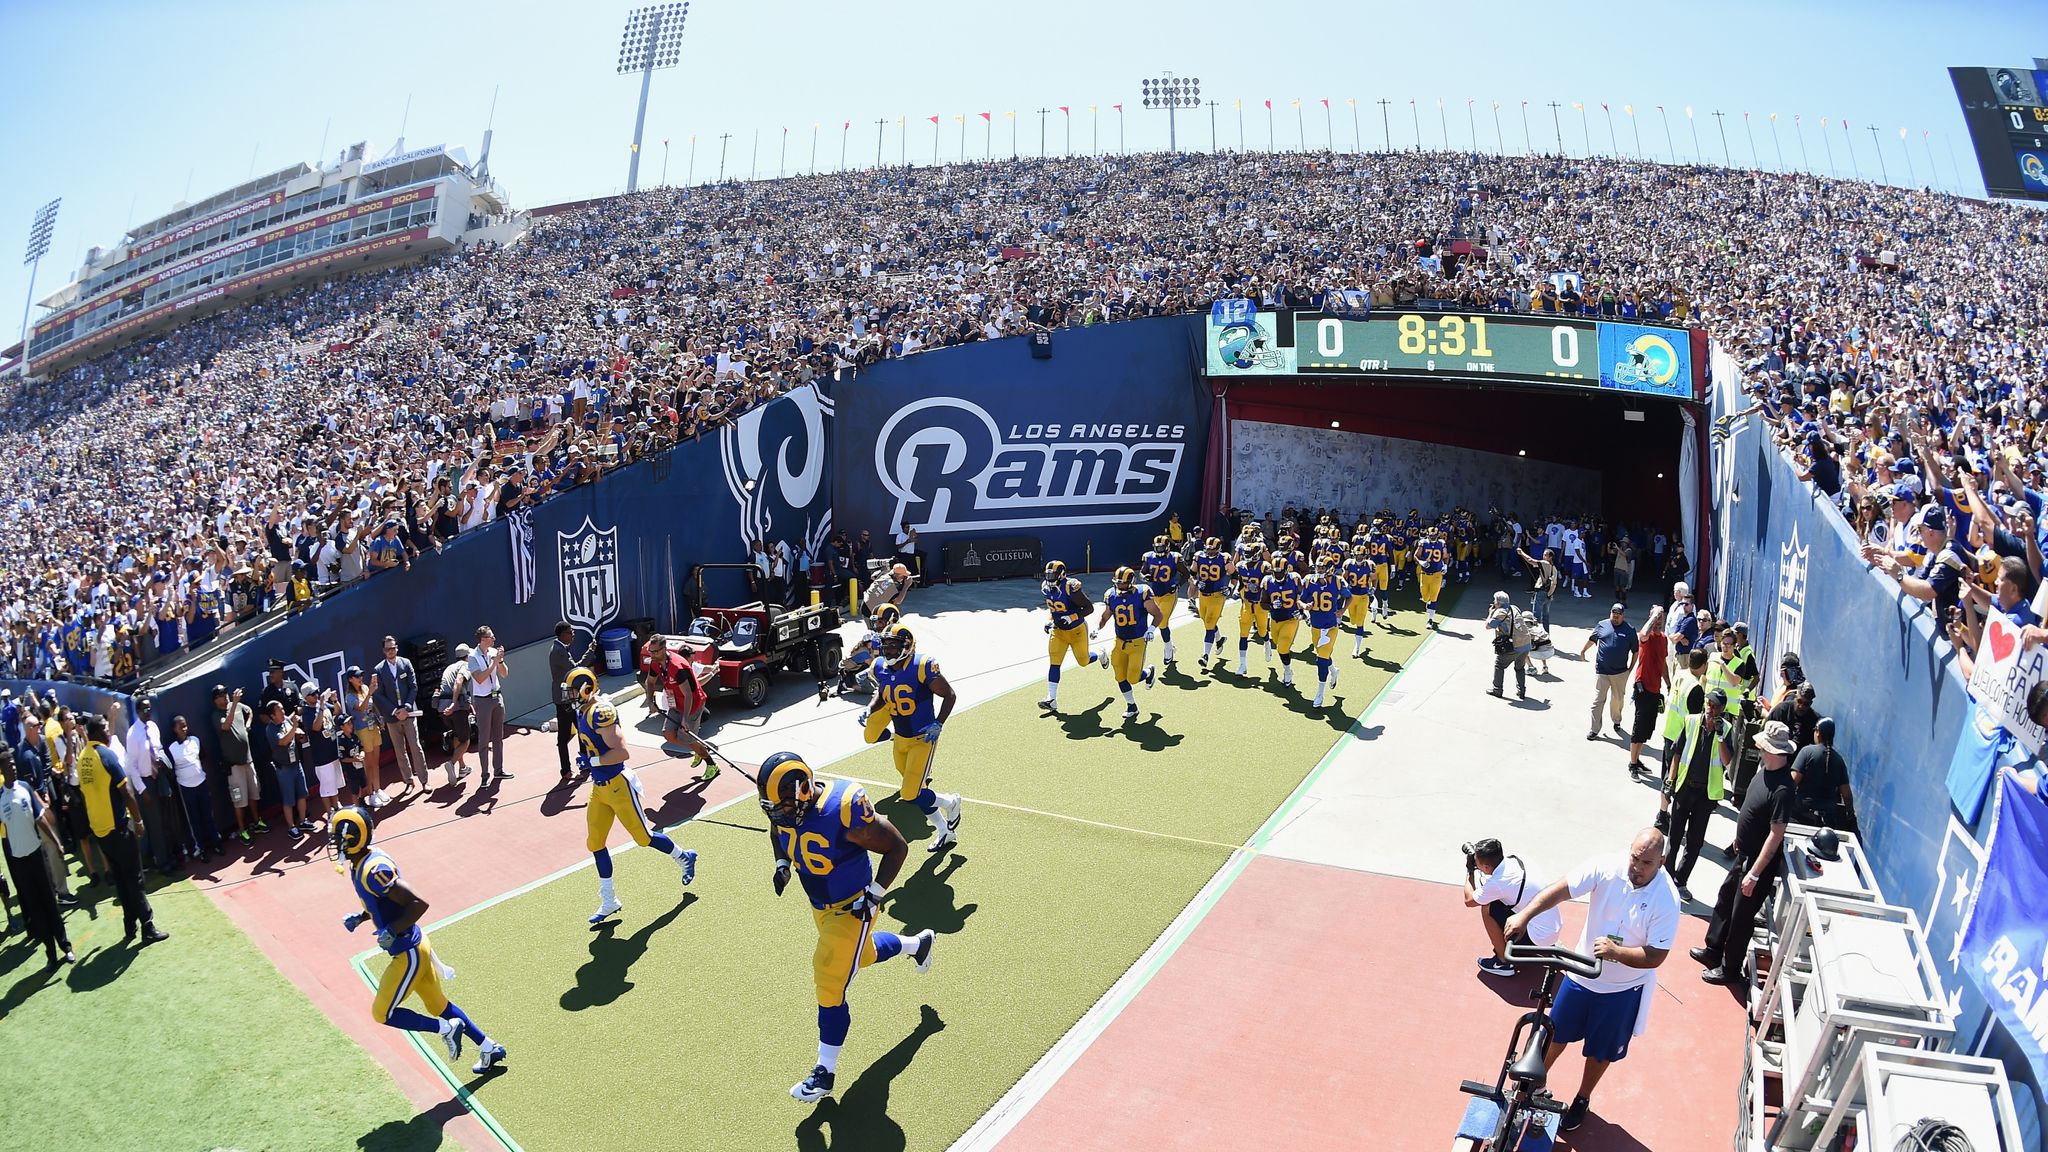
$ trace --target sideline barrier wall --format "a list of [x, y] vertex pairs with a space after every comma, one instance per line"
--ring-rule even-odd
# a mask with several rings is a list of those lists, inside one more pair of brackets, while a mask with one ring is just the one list
[[[1959, 939], [1993, 817], [1989, 802], [1974, 827], [1964, 825], [1954, 812], [1944, 780], [1959, 733], [1972, 709], [1950, 645], [1937, 641], [1932, 605], [1903, 596], [1895, 582], [1873, 573], [1860, 556], [1852, 530], [1813, 487], [1800, 481], [1756, 415], [1723, 422], [1714, 443], [1717, 613], [1751, 623], [1753, 645], [1772, 682], [1779, 654], [1796, 650], [1817, 690], [1816, 708], [1837, 720], [1837, 746], [1849, 767], [1863, 843], [1889, 902], [1916, 910], [1957, 1018], [1957, 1048], [2004, 1061], [2024, 1130], [2038, 1143], [2043, 1105], [2042, 1088], [1958, 959]], [[1731, 362], [1717, 356], [1715, 412], [1725, 417], [1742, 403]]]
[[[39, 699], [48, 700], [54, 697], [59, 704], [82, 716], [94, 713], [107, 717], [112, 728], [111, 735], [117, 744], [134, 718], [133, 704], [135, 697], [123, 692], [65, 681], [46, 681], [0, 678], [0, 688], [11, 689], [17, 702], [32, 688]], [[167, 726], [167, 717], [159, 723]]]
[[[694, 563], [744, 561], [750, 536], [819, 537], [829, 529], [828, 394], [805, 389], [757, 409], [729, 429], [620, 469], [537, 506], [532, 513], [533, 596], [522, 604], [514, 597], [510, 520], [495, 521], [415, 560], [410, 572], [380, 575], [320, 602], [301, 616], [244, 641], [231, 633], [214, 642], [218, 654], [182, 670], [178, 682], [150, 686], [161, 722], [183, 713], [211, 749], [210, 688], [215, 683], [242, 687], [252, 705], [270, 658], [285, 661], [293, 679], [338, 687], [348, 665], [374, 666], [384, 634], [405, 639], [430, 632], [445, 636], [449, 649], [472, 640], [477, 625], [490, 624], [500, 645], [511, 649], [548, 636], [556, 620], [568, 619], [579, 628], [579, 641], [614, 621], [650, 616], [664, 629], [685, 625], [686, 572]], [[724, 572], [705, 584], [710, 598], [738, 602], [748, 596], [740, 573]], [[422, 706], [435, 686], [421, 683]]]
[[920, 532], [919, 547], [936, 567], [948, 541], [1037, 535], [1047, 557], [1079, 569], [1091, 554], [1096, 569], [1136, 561], [1176, 510], [1186, 525], [1207, 522], [1198, 509], [1212, 403], [1198, 344], [1206, 317], [1177, 315], [1052, 332], [1050, 359], [1035, 358], [1025, 335], [882, 362], [839, 384], [833, 512], [850, 533], [866, 528], [883, 551], [906, 516]]

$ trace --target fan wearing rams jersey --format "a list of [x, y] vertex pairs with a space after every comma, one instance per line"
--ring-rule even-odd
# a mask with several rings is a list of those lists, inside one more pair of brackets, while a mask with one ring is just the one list
[[1189, 579], [1204, 630], [1202, 662], [1207, 663], [1213, 653], [1219, 662], [1223, 657], [1219, 633], [1219, 625], [1227, 598], [1231, 561], [1222, 553], [1220, 538], [1212, 536], [1205, 539], [1202, 547], [1193, 557], [1189, 567]]
[[1247, 675], [1247, 653], [1254, 636], [1263, 643], [1266, 661], [1271, 662], [1270, 617], [1264, 595], [1264, 581], [1269, 567], [1263, 547], [1254, 541], [1248, 551], [1241, 550], [1231, 571], [1237, 583], [1240, 602], [1237, 674]]
[[612, 882], [613, 866], [607, 845], [613, 820], [624, 826], [636, 844], [655, 847], [677, 861], [684, 887], [695, 878], [697, 852], [681, 847], [648, 824], [637, 775], [627, 763], [628, 750], [618, 731], [618, 714], [609, 700], [600, 692], [595, 671], [583, 666], [570, 670], [564, 684], [565, 694], [572, 704], [579, 743], [578, 766], [590, 780], [590, 792], [586, 802], [586, 841], [600, 879], [600, 907], [588, 920], [595, 925], [623, 909]]
[[1285, 557], [1274, 560], [1272, 572], [1264, 580], [1262, 592], [1271, 621], [1270, 647], [1277, 647], [1282, 665], [1282, 685], [1292, 685], [1291, 652], [1298, 628], [1301, 609], [1302, 583]]
[[1146, 646], [1158, 627], [1164, 625], [1165, 617], [1148, 587], [1138, 582], [1136, 570], [1127, 566], [1115, 570], [1112, 586], [1105, 595], [1101, 614], [1095, 625], [1098, 629], [1104, 622], [1113, 622], [1115, 640], [1110, 655], [1110, 664], [1126, 706], [1122, 719], [1128, 721], [1137, 718], [1139, 712], [1132, 689], [1132, 681], [1142, 681], [1149, 690], [1154, 683], [1155, 671], [1146, 664]]
[[1330, 557], [1317, 562], [1315, 570], [1303, 586], [1302, 599], [1313, 635], [1313, 645], [1318, 673], [1318, 684], [1312, 706], [1322, 707], [1326, 689], [1335, 686], [1338, 676], [1332, 660], [1343, 616], [1351, 595], [1348, 584]]
[[887, 629], [881, 637], [881, 655], [870, 670], [878, 688], [869, 709], [861, 715], [869, 744], [891, 737], [894, 762], [901, 779], [899, 797], [917, 807], [934, 825], [934, 837], [927, 850], [936, 853], [956, 843], [962, 805], [958, 794], [937, 793], [929, 786], [932, 762], [943, 725], [956, 704], [956, 693], [944, 678], [935, 659], [917, 653], [913, 632], [900, 622]]
[[1163, 642], [1163, 664], [1170, 667], [1175, 664], [1175, 651], [1171, 629], [1167, 625], [1175, 610], [1182, 573], [1181, 556], [1174, 550], [1170, 537], [1162, 535], [1155, 538], [1153, 550], [1144, 555], [1139, 566], [1140, 577], [1148, 588], [1161, 613], [1160, 631]]
[[1041, 712], [1052, 715], [1057, 709], [1057, 695], [1063, 663], [1068, 653], [1072, 653], [1077, 666], [1084, 668], [1107, 659], [1105, 652], [1091, 651], [1087, 617], [1092, 609], [1079, 580], [1070, 576], [1063, 562], [1055, 560], [1046, 565], [1041, 588], [1050, 616], [1046, 629], [1049, 636], [1049, 662], [1047, 695], [1040, 703]]
[[1448, 550], [1441, 529], [1433, 526], [1423, 528], [1415, 550], [1419, 597], [1427, 610], [1427, 627], [1436, 628], [1436, 606], [1448, 567]]
[[[758, 800], [768, 819], [775, 862], [772, 888], [780, 897], [794, 873], [811, 905], [818, 938], [813, 957], [819, 1039], [817, 1062], [811, 1072], [789, 1090], [794, 1098], [809, 1104], [833, 1094], [839, 1054], [851, 1027], [846, 996], [858, 971], [907, 953], [921, 974], [930, 968], [936, 935], [930, 928], [908, 937], [874, 928], [879, 906], [904, 865], [908, 849], [905, 839], [889, 820], [876, 812], [861, 787], [849, 780], [823, 781], [796, 753], [780, 752], [765, 759], [759, 768]], [[870, 854], [883, 858], [875, 870]]]
[[1354, 634], [1353, 657], [1362, 655], [1365, 642], [1365, 629], [1378, 597], [1376, 567], [1365, 544], [1358, 544], [1352, 548], [1350, 557], [1343, 561], [1340, 571], [1348, 590], [1347, 617]]
[[[345, 916], [343, 924], [351, 932], [367, 921], [376, 930], [378, 947], [389, 957], [373, 1000], [372, 1015], [378, 1022], [400, 1030], [437, 1034], [443, 1041], [450, 1066], [460, 1057], [465, 1038], [477, 1045], [478, 1057], [471, 1070], [480, 1075], [506, 1060], [506, 1047], [490, 1038], [446, 995], [442, 984], [454, 974], [440, 963], [420, 922], [429, 905], [404, 882], [395, 862], [387, 853], [372, 846], [374, 823], [367, 809], [344, 806], [330, 820], [330, 857], [349, 875], [362, 911]], [[408, 997], [416, 997], [432, 1016], [403, 1006]]]

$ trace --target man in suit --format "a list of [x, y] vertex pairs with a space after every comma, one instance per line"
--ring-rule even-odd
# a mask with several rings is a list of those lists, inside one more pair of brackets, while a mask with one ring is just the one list
[[575, 630], [568, 621], [559, 621], [554, 628], [554, 640], [549, 652], [551, 698], [554, 706], [561, 781], [566, 784], [571, 778], [570, 746], [577, 740], [574, 706], [566, 694], [565, 686], [570, 671], [581, 663], [588, 654], [588, 644], [581, 656], [572, 649]]
[[[412, 661], [400, 655], [396, 638], [386, 635], [382, 641], [383, 658], [374, 669], [373, 702], [383, 723], [386, 745], [391, 748], [400, 780], [418, 784], [424, 791], [428, 784], [428, 771], [418, 734], [416, 717], [418, 689], [417, 675]], [[451, 764], [449, 784], [458, 780]]]

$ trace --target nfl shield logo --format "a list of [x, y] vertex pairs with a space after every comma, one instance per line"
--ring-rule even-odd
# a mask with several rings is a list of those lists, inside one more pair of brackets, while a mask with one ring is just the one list
[[1786, 542], [1781, 545], [1781, 563], [1771, 645], [1772, 661], [1767, 673], [1775, 679], [1779, 660], [1788, 652], [1800, 652], [1803, 639], [1803, 621], [1807, 590], [1809, 547], [1801, 544], [1796, 523]]
[[587, 515], [578, 529], [570, 533], [557, 533], [562, 617], [579, 628], [592, 633], [615, 616], [618, 608], [618, 584], [616, 528], [599, 531]]

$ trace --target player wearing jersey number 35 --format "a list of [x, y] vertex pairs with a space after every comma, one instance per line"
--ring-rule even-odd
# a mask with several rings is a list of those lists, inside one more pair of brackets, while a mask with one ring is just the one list
[[[762, 761], [758, 779], [758, 800], [771, 824], [770, 837], [775, 859], [773, 888], [779, 897], [794, 873], [811, 904], [818, 937], [813, 962], [818, 1008], [819, 1047], [816, 1066], [789, 1091], [799, 1101], [816, 1102], [833, 1094], [838, 1057], [851, 1025], [846, 995], [859, 970], [907, 952], [921, 974], [929, 969], [936, 935], [930, 928], [906, 938], [874, 927], [880, 904], [906, 861], [907, 843], [891, 821], [875, 812], [861, 787], [848, 780], [820, 781], [799, 755], [782, 751]], [[879, 870], [873, 868], [869, 854], [882, 856]]]

